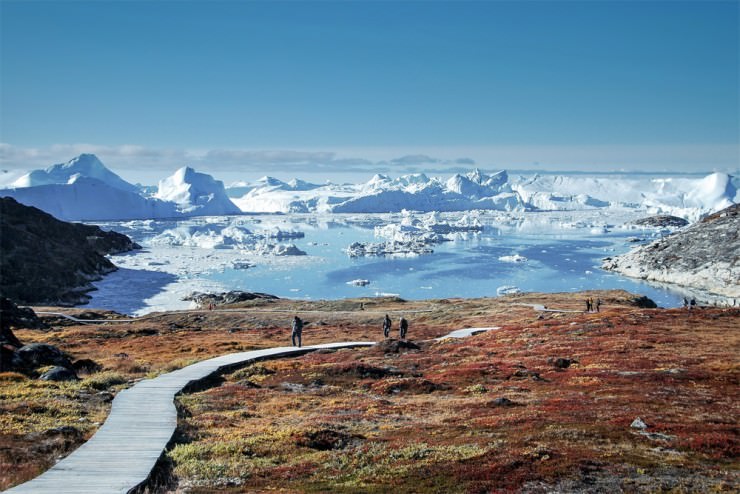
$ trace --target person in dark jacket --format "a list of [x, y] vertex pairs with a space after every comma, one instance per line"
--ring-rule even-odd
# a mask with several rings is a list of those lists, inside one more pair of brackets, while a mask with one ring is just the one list
[[383, 322], [383, 333], [385, 338], [388, 338], [390, 333], [392, 323], [391, 320], [387, 314], [386, 314], [384, 319]]
[[[300, 348], [302, 344], [302, 336], [303, 322], [298, 316], [294, 316], [292, 323], [292, 331], [291, 338], [293, 346], [297, 346]], [[295, 344], [297, 339], [297, 345]]]
[[401, 339], [405, 339], [408, 329], [408, 324], [407, 320], [403, 317], [401, 317], [399, 322], [400, 336]]

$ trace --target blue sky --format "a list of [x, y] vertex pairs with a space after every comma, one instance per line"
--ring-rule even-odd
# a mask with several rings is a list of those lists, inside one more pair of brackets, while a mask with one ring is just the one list
[[486, 169], [711, 171], [739, 169], [739, 2], [604, 1], [552, 2], [287, 2], [183, 1], [25, 2], [1, 0], [0, 166], [11, 172], [65, 161], [82, 151], [96, 152], [106, 164], [130, 180], [152, 182], [185, 163], [225, 179], [252, 179], [269, 172], [276, 176], [390, 173], [449, 170], [476, 165]]

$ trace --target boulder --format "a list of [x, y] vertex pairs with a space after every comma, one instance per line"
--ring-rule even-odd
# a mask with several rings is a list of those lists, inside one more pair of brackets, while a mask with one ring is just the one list
[[517, 406], [517, 403], [516, 403], [505, 397], [499, 397], [489, 402], [489, 406], [498, 407], [510, 407]]
[[632, 428], [640, 429], [642, 430], [647, 429], [647, 425], [640, 417], [636, 417], [632, 422], [630, 426]]
[[73, 366], [68, 357], [60, 350], [52, 345], [40, 343], [36, 343], [23, 346], [16, 351], [14, 355], [14, 363], [17, 368], [31, 370], [44, 366], [52, 365], [72, 369]]
[[382, 353], [403, 353], [414, 350], [420, 350], [420, 347], [416, 344], [410, 341], [405, 340], [387, 339], [377, 344], [375, 348]]
[[571, 366], [575, 361], [568, 358], [559, 357], [557, 358], [553, 358], [549, 359], [549, 363], [555, 367], [559, 369], [565, 369]]
[[102, 366], [93, 360], [91, 359], [80, 359], [75, 361], [72, 365], [72, 369], [77, 372], [84, 372], [89, 373], [98, 372], [102, 370]]
[[57, 382], [68, 381], [75, 381], [79, 379], [75, 372], [67, 368], [59, 366], [56, 366], [51, 369], [43, 373], [39, 378], [40, 380], [47, 381], [53, 381]]

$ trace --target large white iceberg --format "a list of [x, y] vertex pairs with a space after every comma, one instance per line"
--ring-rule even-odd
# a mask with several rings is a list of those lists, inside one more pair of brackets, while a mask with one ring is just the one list
[[137, 219], [141, 220], [155, 218], [172, 218], [180, 215], [174, 204], [156, 199], [146, 198], [136, 193], [113, 187], [97, 179], [76, 176], [70, 183], [41, 185], [12, 189], [0, 190], [0, 195], [14, 197], [17, 201], [26, 205], [36, 207], [62, 220], [71, 221], [87, 220], [92, 221], [125, 219], [132, 220]]
[[10, 186], [18, 188], [32, 187], [44, 185], [73, 183], [77, 178], [82, 177], [95, 179], [111, 187], [129, 192], [138, 193], [138, 188], [134, 185], [127, 182], [110, 170], [93, 154], [82, 154], [65, 163], [55, 164], [43, 170], [34, 170], [20, 177]]
[[180, 212], [190, 215], [221, 215], [240, 214], [241, 210], [229, 199], [222, 182], [214, 179], [211, 175], [200, 173], [189, 167], [182, 167], [172, 175], [160, 181], [155, 197], [167, 201], [175, 203]]

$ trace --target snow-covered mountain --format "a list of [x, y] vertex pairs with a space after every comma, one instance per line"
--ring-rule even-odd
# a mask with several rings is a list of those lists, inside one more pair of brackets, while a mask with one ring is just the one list
[[134, 185], [127, 182], [110, 170], [93, 154], [82, 154], [65, 163], [55, 164], [44, 170], [35, 170], [21, 177], [12, 183], [12, 187], [21, 188], [55, 184], [66, 184], [71, 183], [78, 177], [83, 177], [96, 179], [111, 187], [130, 192], [138, 193], [138, 188]]
[[240, 214], [241, 210], [230, 200], [226, 192], [223, 182], [216, 180], [208, 174], [200, 173], [189, 167], [182, 167], [172, 175], [160, 181], [155, 198], [175, 203], [179, 212], [188, 215], [219, 215]]

